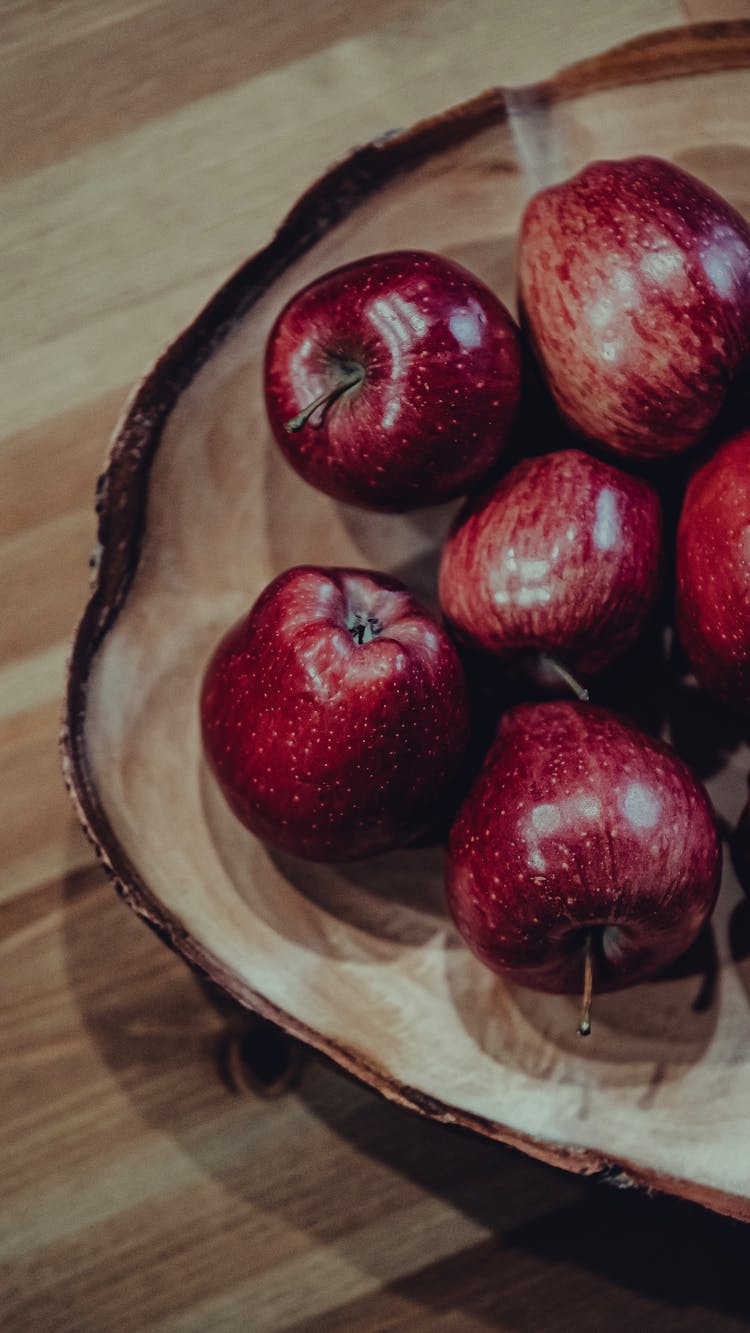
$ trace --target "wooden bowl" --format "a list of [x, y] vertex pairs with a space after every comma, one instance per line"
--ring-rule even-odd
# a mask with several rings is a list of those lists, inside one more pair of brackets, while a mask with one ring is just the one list
[[[472, 269], [514, 305], [514, 248], [519, 218], [528, 193], [600, 156], [663, 155], [705, 179], [750, 216], [750, 22], [685, 27], [636, 41], [530, 88], [489, 91], [463, 106], [357, 150], [305, 193], [267, 247], [243, 265], [157, 363], [130, 400], [98, 488], [99, 541], [91, 597], [77, 629], [70, 668], [63, 739], [64, 772], [82, 823], [127, 902], [175, 948], [228, 993], [327, 1055], [387, 1097], [433, 1118], [469, 1128], [568, 1169], [673, 1192], [737, 1217], [750, 1219], [750, 969], [747, 908], [728, 864], [713, 930], [708, 981], [699, 967], [598, 1001], [594, 1035], [585, 1045], [577, 1038], [575, 1002], [509, 987], [474, 961], [458, 939], [443, 909], [441, 852], [412, 850], [341, 869], [306, 865], [268, 851], [235, 821], [204, 768], [196, 700], [204, 664], [217, 638], [282, 568], [306, 562], [378, 566], [407, 580], [426, 600], [434, 600], [437, 551], [452, 511], [449, 507], [397, 518], [354, 511], [309, 489], [283, 462], [266, 425], [261, 388], [262, 350], [280, 305], [309, 279], [346, 260], [388, 248], [415, 247], [443, 252]], [[733, 826], [744, 801], [748, 757], [732, 735], [710, 768], [709, 789], [722, 816]]]

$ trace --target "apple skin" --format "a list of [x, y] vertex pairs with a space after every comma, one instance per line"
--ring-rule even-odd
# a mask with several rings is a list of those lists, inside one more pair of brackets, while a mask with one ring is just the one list
[[742, 710], [750, 710], [750, 430], [744, 430], [720, 446], [714, 455], [696, 471], [687, 485], [677, 531], [676, 573], [676, 615], [678, 634], [699, 682], [709, 693]]
[[[269, 584], [252, 608], [221, 640], [205, 671], [200, 701], [204, 753], [227, 801], [240, 821], [267, 843], [298, 856], [317, 861], [350, 861], [410, 843], [431, 826], [461, 769], [469, 734], [467, 693], [461, 665], [451, 640], [399, 581], [367, 570], [299, 566], [286, 571]], [[368, 616], [375, 630], [369, 639]]]
[[458, 638], [475, 648], [507, 660], [533, 653], [550, 654], [571, 670], [587, 677], [609, 665], [635, 641], [653, 610], [660, 587], [662, 535], [661, 507], [657, 493], [649, 484], [574, 448], [519, 462], [495, 487], [463, 508], [443, 547], [439, 576], [439, 597], [447, 622]]
[[515, 706], [504, 716], [485, 764], [465, 798], [450, 833], [446, 879], [448, 904], [458, 929], [468, 946], [487, 966], [517, 982], [536, 989], [560, 993], [581, 991], [586, 935], [591, 931], [594, 991], [618, 990], [656, 973], [678, 958], [696, 939], [716, 903], [721, 869], [721, 849], [713, 813], [704, 789], [673, 751], [607, 710], [587, 704], [548, 702]]
[[[267, 343], [264, 375], [266, 407], [274, 435], [287, 460], [307, 482], [337, 499], [366, 508], [397, 512], [440, 503], [468, 491], [488, 473], [505, 447], [520, 399], [521, 359], [518, 329], [504, 305], [486, 286], [459, 265], [429, 252], [395, 251], [354, 261], [317, 279], [293, 297], [276, 319]], [[286, 426], [297, 414], [340, 381], [347, 369], [363, 377], [293, 434]]]
[[524, 322], [560, 412], [578, 433], [628, 455], [664, 459], [697, 443], [721, 409], [731, 382], [747, 369], [750, 328], [750, 230], [742, 217], [706, 185], [669, 163], [651, 156], [592, 163], [573, 179], [539, 193], [529, 202], [522, 222], [519, 250], [519, 298]]

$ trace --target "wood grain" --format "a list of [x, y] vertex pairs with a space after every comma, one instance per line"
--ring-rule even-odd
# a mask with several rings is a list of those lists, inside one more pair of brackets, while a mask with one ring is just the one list
[[193, 978], [114, 898], [79, 831], [60, 781], [56, 745], [63, 659], [86, 593], [94, 533], [93, 492], [109, 436], [130, 383], [232, 268], [266, 240], [300, 188], [355, 143], [500, 83], [520, 84], [627, 37], [680, 21], [684, 9], [672, 0], [643, 0], [619, 10], [604, 0], [586, 0], [571, 12], [547, 1], [466, 6], [377, 3], [346, 12], [321, 0], [286, 6], [62, 0], [7, 0], [0, 12], [0, 208], [3, 368], [0, 653], [0, 880], [0, 1090], [0, 1291], [3, 1326], [9, 1330], [286, 1329], [532, 1330], [587, 1329], [732, 1330], [747, 1328], [746, 1233], [688, 1207], [655, 1203], [575, 1181], [500, 1148], [417, 1121], [311, 1060], [298, 1091], [272, 1103], [240, 1095], [221, 1082], [228, 1028]]

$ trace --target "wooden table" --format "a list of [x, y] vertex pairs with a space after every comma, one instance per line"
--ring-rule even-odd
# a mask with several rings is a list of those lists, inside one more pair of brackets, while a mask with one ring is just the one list
[[20, 0], [0, 6], [0, 249], [3, 284], [0, 719], [3, 818], [0, 830], [0, 1087], [0, 1326], [8, 1330], [183, 1333], [222, 1330], [486, 1330], [736, 1330], [750, 1327], [747, 1230], [688, 1206], [621, 1193], [560, 1174], [501, 1148], [419, 1120], [380, 1101], [310, 1056], [297, 1089], [271, 1101], [243, 1089], [232, 1020], [117, 900], [77, 827], [60, 780], [56, 743], [63, 665], [73, 624], [85, 598], [95, 478], [127, 387], [233, 267], [262, 244], [300, 190], [348, 147], [498, 83], [522, 83], [642, 31], [712, 16], [748, 15], [748, 5], [646, 0], [618, 7], [605, 0], [474, 0], [379, 0], [348, 8], [328, 0], [194, 3], [190, 0]]

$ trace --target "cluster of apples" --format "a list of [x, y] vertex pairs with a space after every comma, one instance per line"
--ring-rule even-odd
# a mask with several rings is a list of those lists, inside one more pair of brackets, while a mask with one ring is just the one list
[[[661, 502], [646, 460], [669, 460], [703, 441], [730, 391], [750, 370], [750, 230], [738, 213], [706, 186], [666, 161], [641, 158], [592, 164], [574, 179], [538, 194], [527, 206], [518, 242], [520, 329], [496, 295], [466, 270], [438, 254], [404, 251], [367, 257], [321, 277], [295, 296], [280, 313], [268, 338], [264, 388], [271, 427], [287, 459], [306, 481], [342, 501], [397, 513], [472, 492], [444, 543], [439, 574], [440, 624], [393, 577], [349, 568], [294, 567], [275, 579], [215, 650], [205, 674], [200, 706], [205, 752], [226, 798], [239, 819], [266, 842], [298, 856], [325, 861], [354, 859], [410, 844], [439, 826], [447, 837], [447, 900], [460, 933], [484, 963], [519, 982], [549, 991], [584, 990], [583, 1035], [592, 989], [617, 989], [663, 969], [696, 939], [715, 905], [722, 861], [715, 819], [706, 791], [675, 751], [619, 714], [589, 703], [585, 686], [633, 645], [651, 619], [672, 553], [665, 551]], [[750, 707], [750, 430], [717, 442], [692, 470], [676, 534], [676, 622], [682, 645], [702, 686], [741, 709]], [[515, 663], [533, 662], [577, 697], [515, 702], [485, 738], [466, 669], [477, 660], [491, 661], [498, 678]], [[560, 417], [577, 437], [504, 466], [509, 439], [523, 453], [522, 361], [530, 348]]]

